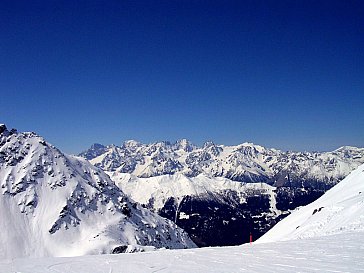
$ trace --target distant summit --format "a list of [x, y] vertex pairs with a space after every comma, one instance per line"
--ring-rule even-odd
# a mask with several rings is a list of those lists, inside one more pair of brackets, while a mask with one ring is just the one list
[[107, 151], [107, 147], [101, 144], [95, 143], [85, 152], [81, 153], [79, 156], [83, 157], [89, 160], [98, 156], [106, 152]]
[[5, 124], [0, 124], [0, 134], [4, 132], [6, 129], [7, 131], [7, 128]]
[[11, 131], [9, 132], [6, 125], [4, 124], [0, 124], [0, 134], [12, 134], [17, 133], [17, 130], [13, 128], [14, 129], [9, 130]]

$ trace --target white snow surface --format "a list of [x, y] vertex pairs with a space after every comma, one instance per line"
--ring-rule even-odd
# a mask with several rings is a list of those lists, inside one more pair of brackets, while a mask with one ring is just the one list
[[134, 175], [115, 172], [106, 172], [110, 177], [122, 191], [135, 201], [145, 205], [149, 204], [157, 211], [163, 207], [168, 199], [172, 196], [178, 203], [186, 196], [192, 196], [219, 198], [218, 194], [227, 191], [235, 191], [238, 195], [241, 203], [246, 203], [245, 197], [252, 192], [259, 194], [265, 193], [270, 195], [271, 205], [271, 212], [278, 214], [282, 213], [276, 209], [274, 187], [264, 183], [245, 183], [233, 181], [229, 179], [220, 177], [211, 177], [201, 174], [196, 177], [188, 177], [182, 174], [167, 175], [163, 175], [155, 177], [144, 178], [140, 178]]
[[163, 250], [151, 252], [113, 255], [101, 255], [65, 258], [20, 259], [0, 261], [0, 272], [45, 273], [63, 272], [68, 273], [108, 273], [112, 273], [185, 272], [226, 272], [230, 273], [239, 272], [270, 272], [274, 273], [287, 272], [363, 272], [364, 268], [364, 232], [353, 232], [309, 239], [287, 241], [276, 243], [255, 244], [230, 247], [177, 250]]
[[349, 231], [364, 231], [364, 164], [353, 171], [344, 179], [318, 199], [312, 203], [303, 207], [298, 208], [290, 215], [281, 221], [257, 241], [261, 243], [270, 242], [275, 242], [285, 240], [308, 238], [341, 233]]
[[171, 248], [186, 248], [195, 246], [186, 233], [172, 222], [161, 217], [128, 200], [128, 198], [110, 179], [103, 171], [93, 166], [85, 159], [65, 155], [42, 138], [33, 133], [16, 133], [5, 130], [0, 136], [0, 260], [21, 257], [63, 256], [76, 256], [90, 254], [110, 253], [116, 246], [125, 246], [127, 251], [147, 250], [164, 247]]

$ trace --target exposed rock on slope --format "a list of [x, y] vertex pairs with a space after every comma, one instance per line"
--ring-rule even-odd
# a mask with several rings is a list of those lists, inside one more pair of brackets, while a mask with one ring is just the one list
[[0, 200], [0, 258], [9, 258], [31, 256], [71, 256], [89, 254], [119, 252], [141, 250], [148, 246], [152, 247], [183, 248], [195, 246], [186, 233], [169, 220], [164, 219], [132, 202], [123, 193], [105, 173], [84, 159], [65, 155], [42, 138], [33, 133], [18, 133], [14, 130], [8, 131], [5, 126], [0, 125], [0, 183], [1, 187]]

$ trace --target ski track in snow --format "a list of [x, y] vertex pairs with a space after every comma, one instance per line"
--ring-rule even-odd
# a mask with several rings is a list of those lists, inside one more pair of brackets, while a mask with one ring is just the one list
[[68, 258], [55, 257], [32, 259], [17, 259], [10, 261], [0, 261], [0, 272], [44, 273], [49, 272], [81, 273], [85, 272], [104, 273], [131, 272], [135, 273], [142, 272], [243, 272], [364, 272], [364, 232], [351, 232], [308, 239], [271, 243], [265, 243], [232, 247], [220, 247], [182, 250], [163, 250], [152, 252], [128, 254], [83, 256]]

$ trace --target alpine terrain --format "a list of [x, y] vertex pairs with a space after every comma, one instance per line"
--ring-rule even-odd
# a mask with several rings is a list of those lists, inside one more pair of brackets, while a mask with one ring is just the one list
[[174, 143], [166, 142], [143, 144], [136, 141], [126, 141], [120, 146], [95, 144], [88, 150], [80, 154], [94, 165], [103, 169], [127, 195], [144, 206], [173, 221], [186, 230], [197, 245], [206, 246], [234, 245], [248, 242], [251, 232], [254, 240], [258, 238], [297, 207], [307, 205], [318, 198], [352, 171], [364, 162], [364, 149], [346, 146], [331, 152], [285, 152], [248, 143], [233, 146], [217, 145], [212, 142], [205, 143], [201, 148], [184, 139]]
[[159, 248], [188, 248], [196, 246], [184, 231], [171, 222], [153, 213], [130, 200], [101, 169], [93, 166], [84, 159], [66, 155], [48, 143], [41, 137], [32, 132], [20, 133], [13, 129], [9, 131], [4, 124], [0, 124], [0, 182], [1, 186], [0, 201], [0, 259], [7, 259], [19, 257], [64, 256], [75, 256], [89, 254], [131, 252]]
[[318, 199], [312, 203], [303, 207], [298, 208], [290, 215], [275, 226], [258, 240], [258, 242], [273, 242], [285, 240], [291, 240], [307, 238], [352, 232], [364, 232], [364, 165], [361, 165], [343, 180]]
[[280, 222], [269, 232], [256, 242], [239, 246], [177, 250], [163, 250], [154, 252], [117, 255], [102, 255], [65, 258], [21, 259], [10, 261], [0, 261], [0, 271], [7, 272], [21, 272], [28, 273], [37, 272], [41, 273], [48, 272], [122, 272], [244, 272], [363, 272], [364, 262], [363, 258], [364, 220], [362, 213], [364, 201], [364, 164], [337, 185], [312, 204], [302, 207]]

